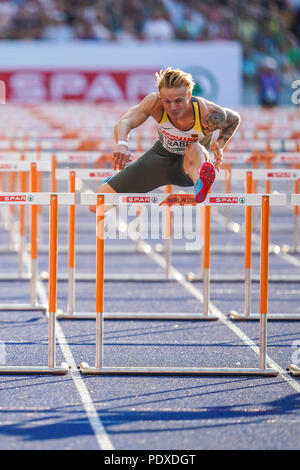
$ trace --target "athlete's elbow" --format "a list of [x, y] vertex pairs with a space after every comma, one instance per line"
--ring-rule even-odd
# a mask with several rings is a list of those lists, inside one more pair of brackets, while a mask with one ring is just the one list
[[115, 136], [119, 136], [120, 134], [124, 134], [124, 132], [128, 134], [130, 132], [131, 128], [131, 124], [129, 120], [125, 118], [122, 118], [115, 124], [114, 129], [114, 134]]
[[236, 111], [232, 111], [232, 121], [238, 126], [241, 122], [241, 115]]
[[241, 122], [241, 115], [237, 112], [235, 112], [236, 116], [237, 125], [239, 126]]
[[231, 127], [235, 129], [233, 130], [237, 130], [241, 122], [241, 117], [239, 113], [235, 111], [231, 114], [229, 121], [230, 128]]

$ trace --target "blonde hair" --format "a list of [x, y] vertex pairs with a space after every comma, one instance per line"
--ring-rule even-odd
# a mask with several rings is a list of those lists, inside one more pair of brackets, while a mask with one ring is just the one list
[[160, 72], [155, 73], [156, 81], [156, 86], [159, 91], [164, 87], [169, 88], [178, 87], [182, 87], [182, 86], [186, 87], [187, 91], [191, 93], [195, 84], [191, 74], [178, 69], [173, 69], [169, 67], [165, 70], [160, 70]]

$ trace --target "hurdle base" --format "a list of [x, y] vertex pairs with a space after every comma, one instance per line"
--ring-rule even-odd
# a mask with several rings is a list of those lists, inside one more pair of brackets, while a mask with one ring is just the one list
[[[244, 254], [245, 252], [245, 246], [228, 246], [216, 245], [210, 247], [210, 253], [213, 254], [225, 254], [223, 255]], [[188, 247], [172, 245], [172, 253], [181, 254], [198, 254], [202, 252], [203, 246], [199, 245], [194, 247], [194, 246], [190, 248]], [[158, 253], [164, 253], [166, 248], [161, 244], [155, 244], [154, 251]], [[252, 254], [260, 254], [260, 247], [252, 247]], [[275, 246], [271, 245], [269, 249], [269, 254], [275, 254]]]
[[[268, 313], [267, 316], [268, 322], [269, 320], [278, 321], [299, 321], [300, 319], [300, 314], [293, 314], [285, 313], [287, 314], [277, 313]], [[246, 316], [245, 314], [236, 312], [237, 311], [232, 310], [229, 314], [230, 319], [236, 321], [259, 321], [260, 319], [260, 314], [255, 313], [251, 313], [251, 314]]]
[[46, 305], [42, 305], [38, 304], [39, 305], [25, 304], [0, 304], [0, 311], [47, 311], [48, 307]]
[[189, 368], [180, 367], [176, 368], [160, 367], [106, 367], [98, 368], [89, 366], [86, 362], [82, 362], [79, 367], [81, 374], [100, 375], [160, 375], [181, 376], [186, 375], [191, 376], [195, 375], [202, 376], [277, 376], [279, 372], [275, 369], [243, 368], [199, 368], [195, 367]]
[[281, 246], [281, 250], [283, 253], [294, 254], [299, 254], [300, 252], [300, 248], [299, 246], [295, 247], [297, 248], [293, 247], [287, 245], [283, 245]]
[[297, 365], [293, 364], [291, 364], [287, 370], [288, 370], [288, 372], [295, 376], [300, 376], [300, 369]]
[[14, 273], [0, 273], [0, 281], [7, 282], [15, 281], [13, 282], [22, 281], [27, 281], [31, 280], [31, 274], [29, 273], [25, 273], [21, 275], [17, 275]]
[[[114, 246], [105, 246], [105, 253], [114, 254], [128, 254], [143, 253], [143, 251], [136, 248], [136, 246], [112, 245]], [[76, 254], [96, 254], [96, 250], [94, 246], [88, 245], [80, 245], [80, 244], [76, 246]], [[58, 254], [68, 254], [69, 250], [69, 245], [62, 245], [58, 247]], [[43, 245], [39, 247], [39, 253], [48, 253], [49, 249], [48, 245]]]
[[70, 366], [66, 363], [62, 363], [60, 367], [52, 367], [54, 368], [39, 366], [0, 366], [0, 375], [65, 375], [70, 371]]
[[[245, 282], [245, 274], [227, 274], [223, 274], [210, 275], [210, 282]], [[283, 274], [285, 275], [269, 275], [268, 282], [281, 283], [300, 282], [300, 275]], [[202, 282], [204, 278], [200, 275], [192, 272], [187, 273], [187, 280], [190, 282]], [[251, 282], [256, 283], [260, 283], [260, 275], [254, 275], [252, 274], [251, 278]]]
[[[105, 275], [105, 281], [120, 282], [122, 281], [127, 282], [167, 282], [176, 281], [176, 276], [168, 276], [165, 274], [154, 274], [150, 273], [140, 274], [136, 273], [130, 274], [109, 273]], [[75, 282], [94, 282], [96, 279], [96, 275], [88, 273], [75, 273]], [[63, 282], [67, 282], [69, 279], [69, 273], [63, 273], [57, 276], [57, 280]], [[42, 272], [40, 275], [40, 280], [45, 281], [49, 281], [49, 274], [46, 272]]]
[[[211, 314], [207, 315], [196, 313], [158, 313], [156, 314], [152, 312], [104, 312], [104, 320], [171, 320], [203, 321], [215, 321], [219, 319], [219, 317]], [[96, 313], [90, 312], [81, 312], [70, 314], [61, 312], [57, 314], [56, 319], [75, 320], [96, 320]]]

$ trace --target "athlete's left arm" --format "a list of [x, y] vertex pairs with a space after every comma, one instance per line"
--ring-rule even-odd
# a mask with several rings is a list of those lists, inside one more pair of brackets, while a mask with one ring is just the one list
[[237, 112], [227, 108], [223, 108], [226, 115], [224, 122], [220, 125], [220, 129], [221, 129], [218, 137], [216, 141], [221, 149], [223, 150], [238, 128], [240, 124], [241, 120], [240, 116]]
[[206, 112], [202, 124], [204, 132], [208, 134], [220, 129], [220, 133], [216, 141], [212, 142], [210, 147], [214, 154], [215, 158], [215, 165], [218, 170], [221, 167], [223, 159], [223, 150], [234, 134], [239, 126], [241, 118], [237, 112], [227, 108], [223, 108], [213, 103], [205, 101], [205, 110]]
[[201, 106], [203, 115], [202, 120], [202, 126], [205, 133], [207, 135], [219, 129], [220, 131], [217, 141], [221, 149], [223, 149], [227, 143], [232, 137], [239, 126], [241, 120], [240, 116], [237, 112], [232, 110], [228, 108], [224, 108], [206, 100], [202, 100]]

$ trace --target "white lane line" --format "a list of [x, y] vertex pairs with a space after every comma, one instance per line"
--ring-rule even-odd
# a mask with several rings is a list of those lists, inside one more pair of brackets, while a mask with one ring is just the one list
[[[100, 450], [116, 450], [108, 436], [102, 423], [86, 386], [78, 370], [76, 362], [69, 347], [65, 336], [59, 322], [56, 321], [56, 340], [60, 347], [66, 361], [69, 365], [71, 367], [70, 374], [81, 399], [86, 415], [95, 435], [96, 440], [99, 446]], [[46, 290], [41, 281], [37, 280], [37, 292], [43, 305], [48, 305], [48, 298]], [[31, 269], [31, 259], [26, 251], [24, 254], [24, 265], [29, 273]], [[18, 242], [18, 231], [13, 231], [13, 237], [15, 242]]]
[[292, 264], [297, 267], [300, 268], [300, 260], [295, 257], [292, 255], [285, 253], [280, 253], [280, 256], [289, 263]]
[[[215, 306], [210, 301], [209, 306], [211, 313], [219, 318], [221, 322], [225, 325], [259, 356], [259, 346], [255, 343], [235, 324], [231, 321]], [[202, 303], [203, 303], [203, 294], [195, 286], [185, 279], [185, 278], [175, 267], [171, 266], [170, 269], [170, 275], [192, 295]], [[271, 358], [267, 354], [267, 363], [273, 368], [277, 369], [280, 375], [295, 391], [300, 392], [300, 384], [283, 369]], [[153, 252], [151, 245], [147, 244], [144, 240], [140, 240], [140, 248], [155, 262], [163, 268], [166, 268], [166, 260], [160, 254]], [[131, 240], [132, 236], [129, 224], [128, 231]]]
[[[58, 322], [56, 322], [56, 338], [66, 361], [71, 366], [70, 374], [78, 392], [87, 417], [93, 431], [100, 450], [115, 450], [115, 449], [99, 417], [88, 390], [77, 368], [77, 366], [62, 329]], [[44, 286], [41, 281], [37, 281], [37, 292], [43, 305], [48, 305], [48, 297]], [[27, 270], [30, 271], [30, 258], [26, 252], [24, 259]]]
[[0, 342], [0, 365], [6, 365], [6, 346], [7, 342], [1, 341]]

